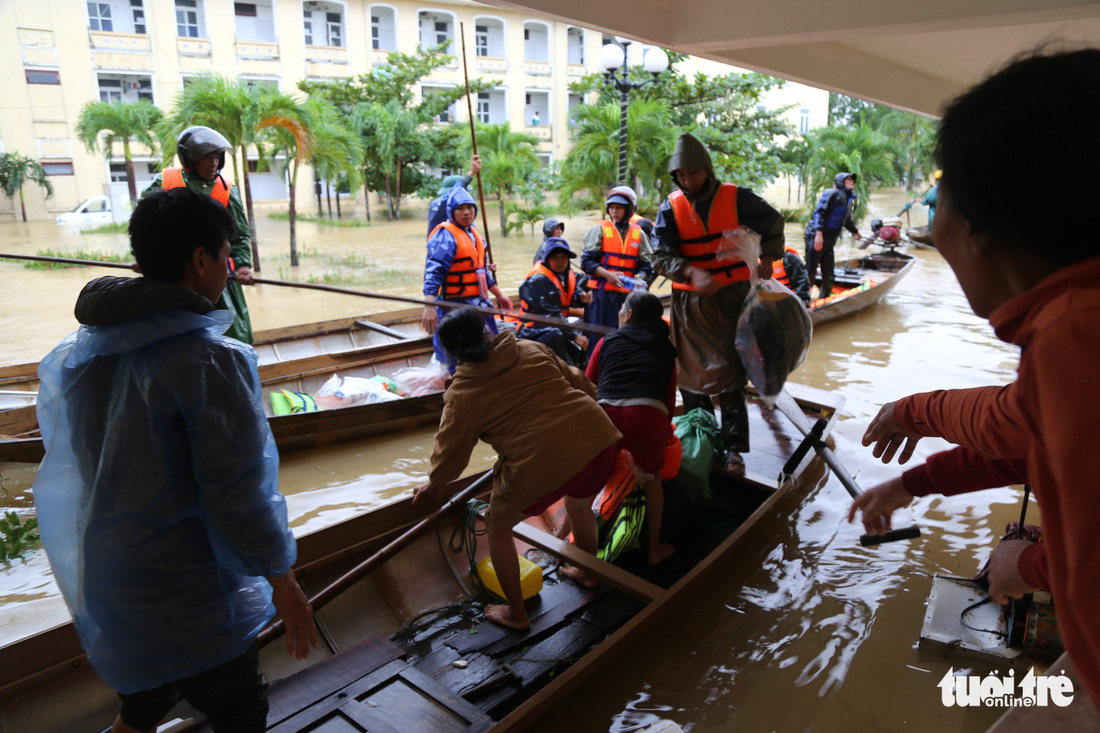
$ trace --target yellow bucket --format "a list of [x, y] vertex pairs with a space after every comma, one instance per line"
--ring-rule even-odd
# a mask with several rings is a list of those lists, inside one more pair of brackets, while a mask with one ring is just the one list
[[[542, 570], [539, 566], [522, 556], [518, 556], [519, 564], [522, 595], [524, 600], [531, 598], [540, 592], [543, 586]], [[485, 558], [477, 563], [475, 567], [482, 582], [487, 589], [501, 597], [505, 596], [498, 580], [496, 571], [490, 558]]]

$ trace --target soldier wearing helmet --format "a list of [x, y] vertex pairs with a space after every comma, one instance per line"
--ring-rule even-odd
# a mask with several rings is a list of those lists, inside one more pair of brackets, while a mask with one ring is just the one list
[[252, 283], [251, 265], [252, 259], [250, 231], [239, 189], [232, 181], [226, 179], [221, 172], [225, 164], [226, 152], [232, 150], [232, 146], [222, 134], [206, 126], [191, 126], [182, 131], [177, 139], [177, 156], [181, 165], [164, 169], [142, 193], [142, 198], [154, 191], [186, 186], [210, 196], [229, 209], [236, 225], [236, 233], [231, 239], [230, 265], [237, 277], [229, 281], [216, 306], [234, 313], [234, 320], [226, 335], [251, 345], [253, 338], [247, 304], [241, 285]]
[[[619, 312], [628, 294], [638, 287], [646, 288], [654, 276], [651, 263], [652, 251], [648, 235], [631, 219], [635, 215], [636, 195], [629, 187], [621, 186], [610, 189], [605, 202], [606, 219], [599, 221], [584, 237], [581, 268], [589, 277], [587, 287], [592, 293], [592, 300], [586, 309], [585, 322], [617, 328]], [[594, 340], [589, 345], [589, 353], [595, 346]]]
[[717, 181], [708, 151], [695, 137], [688, 134], [681, 135], [667, 168], [678, 187], [660, 206], [653, 230], [653, 261], [655, 272], [673, 281], [672, 307], [672, 340], [678, 351], [677, 374], [685, 411], [700, 407], [714, 414], [713, 395], [717, 395], [721, 416], [722, 453], [719, 462], [726, 472], [736, 475], [744, 474], [744, 461], [741, 454], [749, 450], [749, 425], [746, 404], [747, 375], [734, 346], [739, 315], [750, 288], [749, 264], [736, 258], [729, 260], [714, 257], [721, 246], [724, 231], [743, 226], [761, 234], [761, 253], [758, 271], [762, 280], [772, 277], [773, 261], [784, 256], [783, 216], [749, 189]]

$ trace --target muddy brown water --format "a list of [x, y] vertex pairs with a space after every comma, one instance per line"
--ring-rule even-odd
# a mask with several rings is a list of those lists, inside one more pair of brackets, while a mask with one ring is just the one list
[[[821, 475], [811, 488], [788, 502], [696, 593], [680, 601], [645, 638], [540, 721], [535, 730], [632, 731], [666, 718], [691, 731], [806, 731], [983, 730], [1000, 715], [996, 709], [943, 707], [937, 683], [949, 668], [981, 675], [995, 667], [972, 659], [947, 658], [917, 649], [917, 641], [933, 573], [973, 574], [1019, 509], [1020, 490], [1009, 488], [950, 498], [930, 497], [916, 501], [895, 523], [917, 522], [924, 533], [919, 540], [867, 549], [858, 546], [858, 528], [844, 522], [850, 499], [836, 478]], [[972, 314], [945, 261], [933, 250], [913, 250], [918, 265], [880, 305], [817, 330], [808, 360], [791, 379], [845, 395], [847, 402], [834, 434], [835, 452], [866, 488], [897, 474], [898, 466], [876, 463], [859, 438], [881, 404], [916, 391], [1004, 383], [1014, 378], [1017, 350], [997, 341], [987, 323]], [[433, 433], [428, 431], [283, 456], [280, 477], [297, 535], [356, 515], [402, 494], [424, 479]], [[263, 277], [319, 281], [410, 296], [419, 295], [424, 253], [425, 220], [423, 207], [409, 208], [405, 221], [339, 229], [300, 222], [298, 237], [303, 260], [296, 273], [289, 267], [286, 222], [259, 215]], [[71, 314], [75, 294], [86, 281], [111, 271], [80, 268], [44, 271], [0, 261], [0, 365], [36, 361], [77, 326]], [[0, 645], [55, 624], [67, 618], [41, 549], [22, 561], [0, 566]], [[365, 299], [259, 285], [247, 291], [255, 329], [261, 329], [403, 307]], [[0, 224], [0, 251], [30, 254], [40, 250], [127, 252], [125, 236], [84, 234], [46, 222]], [[542, 233], [503, 237], [491, 226], [492, 246], [507, 291], [516, 291]], [[1, 466], [9, 505], [25, 516], [32, 515], [33, 466]], [[871, 203], [871, 216], [893, 216], [907, 200], [903, 190], [878, 191]], [[597, 216], [593, 212], [566, 219], [565, 237], [577, 247]], [[785, 186], [765, 193], [778, 206], [789, 207]], [[917, 459], [946, 447], [942, 441], [924, 440]], [[493, 456], [482, 446], [472, 467], [488, 466]], [[787, 241], [801, 250], [800, 227], [790, 225]], [[925, 223], [922, 208], [914, 207], [914, 225]], [[850, 249], [847, 237], [838, 246], [838, 260]]]

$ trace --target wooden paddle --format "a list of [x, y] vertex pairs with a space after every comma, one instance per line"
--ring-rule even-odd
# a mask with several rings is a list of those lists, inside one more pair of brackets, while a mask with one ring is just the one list
[[[808, 418], [788, 392], [784, 388], [775, 401], [776, 408], [786, 416], [805, 437], [784, 467], [780, 478], [781, 482], [790, 476], [811, 447], [822, 457], [854, 500], [864, 493], [822, 438], [826, 421], [823, 417], [811, 425]], [[861, 546], [871, 546], [901, 540], [920, 537], [920, 529], [915, 526], [892, 530], [883, 535], [863, 534], [860, 539]]]
[[[455, 495], [438, 509], [356, 566], [341, 576], [310, 598], [310, 602], [314, 614], [334, 599], [356, 582], [369, 574], [425, 533], [443, 516], [486, 490], [492, 478], [492, 470], [487, 470], [468, 487]], [[282, 634], [284, 630], [283, 620], [279, 619], [261, 631], [257, 639], [261, 646], [268, 644]]]
[[[563, 319], [515, 311], [507, 311], [499, 309], [443, 300], [437, 301], [390, 294], [385, 294], [319, 284], [253, 277], [251, 282], [258, 284], [316, 290], [382, 300], [453, 309], [468, 307], [486, 315], [509, 316], [527, 322], [549, 325], [603, 335], [613, 333], [616, 329], [605, 326], [580, 322], [567, 324]], [[0, 259], [28, 260], [87, 266], [97, 266], [134, 271], [130, 264], [44, 256], [0, 253]]]
[[[464, 23], [460, 23], [460, 33], [462, 53], [462, 62], [465, 85], [473, 155], [478, 155], [477, 146], [475, 124], [469, 83], [464, 31]], [[484, 198], [480, 170], [476, 174], [480, 208], [482, 216], [483, 228], [482, 232], [486, 246], [486, 255], [488, 263], [491, 267], [494, 263], [491, 251], [491, 247], [487, 222], [487, 215]]]

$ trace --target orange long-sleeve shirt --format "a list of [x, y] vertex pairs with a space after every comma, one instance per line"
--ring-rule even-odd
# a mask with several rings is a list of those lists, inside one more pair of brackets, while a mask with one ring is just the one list
[[[999, 339], [1022, 347], [1017, 381], [1009, 386], [930, 392], [899, 400], [894, 411], [900, 426], [924, 435], [940, 436], [993, 458], [1027, 456], [1029, 479], [1042, 512], [1049, 580], [1065, 645], [1094, 704], [1100, 707], [1100, 570], [1100, 543], [1096, 542], [1096, 521], [1100, 516], [1100, 451], [1094, 440], [1100, 397], [1096, 381], [1100, 356], [1100, 257], [1056, 271], [1030, 290], [998, 308], [989, 318]], [[1027, 552], [1020, 565], [1032, 559]]]

